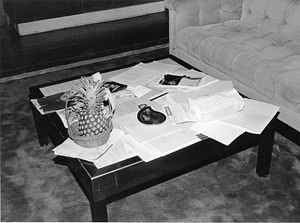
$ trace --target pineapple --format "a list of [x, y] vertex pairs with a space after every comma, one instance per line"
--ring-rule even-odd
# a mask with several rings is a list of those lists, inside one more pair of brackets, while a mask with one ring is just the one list
[[82, 86], [76, 85], [68, 92], [63, 96], [63, 100], [71, 102], [73, 106], [68, 108], [68, 112], [73, 114], [72, 119], [78, 122], [78, 132], [79, 136], [87, 137], [91, 136], [95, 136], [99, 135], [107, 130], [111, 125], [111, 120], [110, 115], [104, 105], [106, 98], [107, 90], [103, 87], [104, 83], [100, 80], [96, 82], [93, 80], [93, 76], [89, 77], [91, 78], [82, 77], [81, 82]]

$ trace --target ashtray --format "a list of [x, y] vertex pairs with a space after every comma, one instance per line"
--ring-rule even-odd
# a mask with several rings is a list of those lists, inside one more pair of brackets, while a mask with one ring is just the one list
[[159, 124], [163, 123], [166, 119], [166, 116], [162, 113], [158, 111], [153, 110], [150, 105], [144, 104], [140, 104], [142, 105], [139, 105], [140, 110], [137, 115], [138, 120], [141, 122], [141, 123], [150, 125]]

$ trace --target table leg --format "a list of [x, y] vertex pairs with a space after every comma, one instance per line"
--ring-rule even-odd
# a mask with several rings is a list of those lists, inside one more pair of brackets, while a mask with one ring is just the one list
[[106, 204], [106, 200], [102, 200], [95, 202], [91, 201], [91, 206], [92, 218], [93, 222], [106, 222], [108, 221], [107, 210]]
[[275, 132], [275, 121], [273, 121], [270, 125], [268, 130], [268, 133], [260, 140], [258, 149], [257, 160], [256, 173], [261, 177], [265, 177], [269, 175], [271, 161], [273, 148]]
[[34, 106], [34, 105], [31, 104], [32, 112], [35, 124], [37, 134], [40, 146], [47, 146], [49, 142], [48, 134], [43, 125], [41, 118], [42, 115], [37, 110]]

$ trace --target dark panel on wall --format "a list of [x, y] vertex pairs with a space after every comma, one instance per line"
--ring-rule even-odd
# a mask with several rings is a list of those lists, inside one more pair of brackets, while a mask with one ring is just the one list
[[161, 0], [3, 0], [5, 10], [14, 23], [22, 23], [54, 18], [58, 17], [74, 15], [83, 13], [88, 12], [105, 10], [109, 9], [142, 4], [147, 3], [163, 1]]
[[22, 23], [36, 21], [40, 20], [72, 15], [82, 13], [82, 0], [3, 0], [4, 6], [6, 12], [12, 20], [16, 23]]

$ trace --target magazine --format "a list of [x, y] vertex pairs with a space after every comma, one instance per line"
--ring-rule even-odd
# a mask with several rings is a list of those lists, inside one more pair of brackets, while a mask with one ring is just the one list
[[113, 93], [123, 90], [127, 89], [127, 85], [123, 84], [113, 81], [106, 81], [104, 85], [104, 87], [108, 88], [109, 89], [111, 93]]
[[203, 77], [190, 77], [186, 75], [180, 75], [165, 73], [160, 79], [158, 83], [159, 84], [168, 87], [173, 87], [171, 86], [178, 87], [198, 87]]

